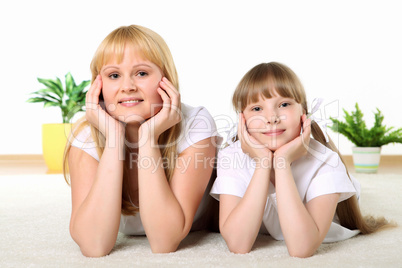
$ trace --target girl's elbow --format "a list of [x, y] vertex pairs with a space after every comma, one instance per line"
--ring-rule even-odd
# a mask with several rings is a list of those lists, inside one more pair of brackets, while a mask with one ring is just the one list
[[303, 258], [308, 258], [312, 256], [313, 256], [316, 251], [317, 247], [301, 246], [297, 246], [299, 247], [288, 247], [288, 251], [290, 256], [292, 257]]
[[171, 253], [176, 251], [179, 245], [180, 241], [178, 242], [165, 241], [165, 242], [161, 240], [153, 242], [150, 241], [150, 243], [151, 251], [154, 253]]
[[86, 257], [96, 258], [103, 257], [109, 254], [111, 251], [113, 247], [107, 247], [97, 246], [93, 245], [95, 246], [80, 246], [81, 253]]
[[227, 244], [229, 251], [236, 254], [245, 254], [250, 252], [251, 251], [251, 247], [246, 246], [242, 245], [233, 245]]

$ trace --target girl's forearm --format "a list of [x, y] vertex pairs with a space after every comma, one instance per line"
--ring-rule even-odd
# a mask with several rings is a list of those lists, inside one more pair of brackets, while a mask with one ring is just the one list
[[113, 247], [117, 238], [120, 220], [121, 210], [122, 183], [123, 171], [123, 164], [122, 153], [123, 143], [117, 144], [109, 147], [107, 139], [105, 149], [100, 160], [95, 178], [90, 191], [71, 221], [70, 228], [71, 235], [80, 247], [82, 252], [86, 255], [95, 256], [102, 256], [108, 254]]
[[149, 142], [139, 149], [138, 162], [138, 175], [139, 199], [141, 218], [146, 234], [151, 246], [152, 251], [156, 253], [171, 252], [176, 250], [179, 244], [188, 233], [193, 222], [186, 222], [193, 219], [186, 219], [182, 207], [173, 193], [167, 180], [164, 170], [161, 154], [159, 148], [153, 147]]
[[313, 219], [307, 210], [300, 197], [289, 164], [287, 167], [275, 169], [275, 179], [277, 198], [278, 213], [282, 231], [289, 253], [293, 256], [300, 256], [305, 257], [313, 255], [316, 250], [321, 243], [319, 230]]
[[270, 169], [256, 168], [245, 194], [234, 209], [229, 214], [224, 223], [221, 224], [221, 233], [231, 251], [237, 253], [246, 253], [250, 251], [255, 241], [260, 229], [263, 215], [267, 199], [270, 179]]

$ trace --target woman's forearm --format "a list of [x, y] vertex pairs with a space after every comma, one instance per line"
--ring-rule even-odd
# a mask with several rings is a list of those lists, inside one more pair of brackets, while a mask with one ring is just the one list
[[192, 218], [187, 220], [181, 206], [171, 189], [164, 172], [162, 159], [159, 148], [154, 148], [149, 143], [139, 148], [138, 163], [139, 202], [142, 222], [153, 252], [171, 252], [176, 250], [180, 242], [188, 233], [192, 224]]
[[231, 251], [237, 253], [246, 253], [250, 251], [259, 232], [267, 199], [270, 179], [270, 169], [258, 168], [255, 171], [245, 194], [234, 209], [230, 212], [225, 221], [220, 224], [221, 228], [220, 229], [222, 235]]
[[91, 256], [102, 256], [108, 254], [114, 246], [117, 236], [119, 227], [121, 211], [122, 181], [123, 174], [122, 143], [110, 146], [107, 139], [105, 149], [99, 163], [93, 183], [88, 194], [77, 209], [74, 216], [71, 220], [70, 227], [71, 236], [76, 241], [84, 255]]

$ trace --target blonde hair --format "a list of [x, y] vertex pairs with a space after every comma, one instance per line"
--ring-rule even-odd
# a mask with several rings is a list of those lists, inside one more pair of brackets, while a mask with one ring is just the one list
[[[256, 66], [246, 73], [239, 83], [233, 95], [232, 102], [234, 108], [237, 113], [243, 112], [247, 105], [251, 103], [257, 102], [260, 96], [270, 99], [275, 92], [283, 97], [291, 98], [301, 105], [305, 113], [308, 114], [307, 101], [305, 91], [301, 82], [294, 72], [288, 66], [275, 62], [263, 63]], [[336, 212], [341, 225], [350, 229], [359, 229], [362, 234], [369, 234], [386, 227], [396, 226], [388, 222], [384, 217], [376, 218], [369, 216], [363, 217], [360, 210], [356, 196], [352, 197], [337, 204]], [[321, 129], [314, 120], [311, 125], [311, 131], [313, 138], [339, 155], [343, 164], [347, 167], [340, 153], [331, 139], [327, 142]], [[234, 141], [238, 139], [236, 135], [233, 140]], [[350, 177], [348, 170], [347, 175]]]
[[[109, 34], [101, 43], [95, 53], [90, 65], [92, 76], [92, 82], [94, 82], [102, 67], [115, 57], [118, 64], [123, 60], [124, 54], [125, 46], [132, 46], [144, 59], [148, 60], [158, 66], [166, 78], [179, 90], [179, 84], [177, 71], [170, 51], [167, 45], [160, 35], [149, 29], [138, 25], [132, 25], [130, 26], [123, 26], [116, 29]], [[176, 160], [177, 150], [177, 141], [181, 133], [181, 122], [170, 128], [160, 135], [158, 142], [161, 152], [162, 159], [167, 160], [165, 172], [168, 182], [172, 178]], [[69, 140], [66, 146], [63, 164], [63, 169], [65, 180], [69, 184], [68, 158], [71, 147], [71, 143], [74, 137], [88, 125], [91, 130], [91, 136], [96, 145], [97, 154], [101, 157], [105, 146], [105, 137], [95, 128], [83, 117], [74, 126]], [[123, 175], [122, 208], [122, 214], [129, 215], [134, 215], [139, 209], [132, 204], [128, 191], [128, 170], [125, 164]]]

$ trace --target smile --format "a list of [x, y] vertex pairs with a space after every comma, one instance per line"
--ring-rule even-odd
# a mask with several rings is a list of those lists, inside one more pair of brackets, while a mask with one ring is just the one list
[[283, 129], [279, 129], [270, 131], [266, 132], [263, 132], [264, 135], [269, 136], [278, 136], [284, 133], [286, 131]]
[[124, 99], [120, 99], [118, 103], [123, 106], [126, 107], [132, 107], [137, 105], [143, 101], [142, 99], [136, 98], [122, 98]]
[[130, 100], [128, 101], [123, 101], [119, 103], [138, 103], [142, 101], [143, 100]]

